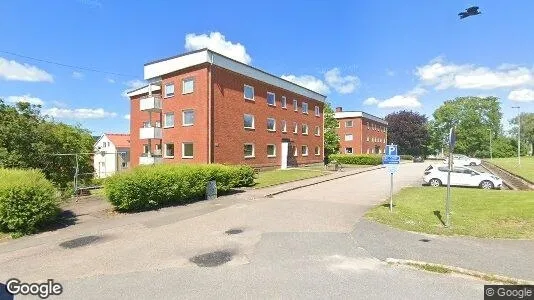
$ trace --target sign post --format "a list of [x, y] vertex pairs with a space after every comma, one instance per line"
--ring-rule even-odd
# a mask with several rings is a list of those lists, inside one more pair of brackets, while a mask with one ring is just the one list
[[449, 144], [448, 165], [447, 184], [447, 193], [445, 209], [446, 211], [446, 216], [445, 227], [450, 227], [450, 217], [451, 195], [451, 188], [450, 184], [451, 178], [451, 172], [453, 168], [454, 164], [453, 163], [453, 155], [452, 155], [454, 148], [456, 140], [456, 136], [455, 134], [454, 127], [451, 127], [449, 134], [448, 142]]
[[398, 170], [398, 166], [400, 163], [400, 157], [397, 152], [397, 145], [390, 144], [392, 145], [386, 145], [386, 150], [385, 154], [382, 159], [383, 164], [387, 166], [387, 170], [390, 175], [390, 202], [389, 204], [390, 212], [392, 212], [393, 204], [393, 174], [397, 172]]

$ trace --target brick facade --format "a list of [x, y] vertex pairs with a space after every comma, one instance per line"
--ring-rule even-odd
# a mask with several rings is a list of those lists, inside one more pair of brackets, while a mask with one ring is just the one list
[[[336, 117], [339, 123], [339, 128], [336, 130], [340, 138], [340, 152], [350, 154], [352, 151], [352, 154], [382, 154], [384, 153], [387, 140], [387, 127], [386, 123], [377, 117], [367, 118], [365, 113], [358, 113], [362, 116], [350, 116], [350, 112], [347, 112], [347, 117]], [[352, 140], [346, 140], [348, 135], [352, 135]], [[337, 113], [341, 112], [341, 108], [337, 108]], [[349, 126], [352, 122], [352, 127]]]

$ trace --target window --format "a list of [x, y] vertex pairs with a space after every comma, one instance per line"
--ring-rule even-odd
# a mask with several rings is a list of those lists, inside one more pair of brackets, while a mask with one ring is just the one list
[[348, 147], [346, 148], [345, 149], [345, 153], [348, 154], [353, 154], [353, 148], [352, 147]]
[[304, 135], [308, 135], [308, 125], [306, 124], [302, 124], [302, 134]]
[[249, 114], [244, 114], [244, 128], [247, 129], [254, 129], [255, 127], [254, 116]]
[[307, 114], [308, 114], [308, 103], [304, 102], [302, 104], [302, 113]]
[[321, 127], [317, 126], [315, 128], [315, 134], [316, 136], [320, 136], [320, 128]]
[[320, 148], [321, 147], [317, 146], [315, 148], [315, 155], [318, 156], [320, 155]]
[[370, 154], [370, 149], [368, 147], [367, 152], [367, 154]]
[[270, 131], [276, 131], [276, 122], [274, 118], [267, 118], [267, 130]]
[[183, 120], [182, 125], [185, 126], [192, 126], [194, 123], [194, 110], [184, 110], [182, 114], [183, 114]]
[[283, 108], [287, 108], [287, 100], [285, 96], [282, 96], [281, 99], [281, 107]]
[[247, 158], [253, 158], [255, 154], [254, 151], [254, 145], [249, 143], [248, 144], [244, 144], [244, 157]]
[[353, 127], [353, 121], [351, 120], [347, 121], [345, 121], [345, 127], [348, 128]]
[[293, 153], [294, 158], [295, 157], [299, 156], [298, 155], [298, 149], [295, 145]]
[[276, 157], [276, 146], [273, 144], [268, 144], [267, 147], [267, 156], [270, 157]]
[[165, 113], [164, 116], [164, 128], [167, 128], [174, 127], [174, 113]]
[[293, 133], [297, 134], [298, 132], [298, 126], [296, 122], [294, 122], [293, 125]]
[[320, 110], [319, 106], [315, 106], [315, 116], [320, 116]]
[[155, 144], [155, 149], [154, 154], [156, 155], [160, 155], [162, 154], [161, 149], [161, 144]]
[[143, 146], [143, 153], [145, 154], [149, 153], [149, 148], [147, 144], [146, 144], [144, 145]]
[[276, 106], [275, 94], [271, 92], [267, 92], [267, 104], [271, 106]]
[[282, 132], [285, 132], [283, 133], [287, 132], [287, 122], [284, 120], [282, 120], [281, 123]]
[[171, 144], [165, 144], [165, 153], [164, 151], [165, 157], [169, 158], [173, 158], [174, 156], [174, 144], [170, 143]]
[[295, 98], [293, 101], [294, 112], [295, 110], [297, 113], [298, 109], [298, 102]]
[[370, 140], [369, 136], [367, 136], [366, 141], [369, 142]]
[[345, 141], [352, 141], [353, 139], [353, 135], [351, 134], [345, 134]]
[[248, 85], [244, 85], [244, 98], [248, 100], [253, 100], [254, 102], [254, 87]]
[[340, 128], [340, 122], [338, 120], [336, 128]]
[[308, 156], [308, 147], [307, 145], [303, 145], [302, 147], [301, 145], [301, 150], [302, 156]]
[[150, 128], [151, 126], [149, 122], [148, 121], [144, 121], [143, 124], [143, 128]]
[[157, 128], [161, 128], [161, 122], [160, 121], [156, 121], [155, 123], [155, 127]]
[[166, 98], [174, 96], [174, 85], [173, 83], [169, 83], [165, 85], [165, 93], [164, 97]]
[[193, 158], [193, 151], [194, 153], [193, 143], [191, 142], [186, 142], [182, 143], [182, 158]]
[[367, 128], [369, 131], [370, 126], [369, 122], [367, 122]]
[[186, 94], [193, 93], [194, 91], [194, 79], [192, 78], [189, 78], [182, 80], [182, 94]]

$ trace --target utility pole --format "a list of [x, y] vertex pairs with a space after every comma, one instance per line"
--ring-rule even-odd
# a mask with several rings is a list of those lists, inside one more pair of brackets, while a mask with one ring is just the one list
[[488, 131], [490, 131], [489, 141], [490, 143], [490, 160], [492, 160], [492, 129], [488, 129]]
[[520, 153], [521, 139], [521, 121], [520, 106], [514, 106], [511, 108], [517, 108], [518, 110], [518, 146], [517, 150], [518, 154], [518, 164], [520, 167], [521, 163]]

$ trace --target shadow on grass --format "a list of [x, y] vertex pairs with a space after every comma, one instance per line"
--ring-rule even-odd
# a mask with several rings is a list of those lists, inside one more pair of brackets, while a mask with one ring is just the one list
[[445, 221], [444, 223], [443, 218], [440, 211], [436, 210], [432, 212], [434, 213], [433, 214], [436, 216], [443, 226], [445, 226]]

